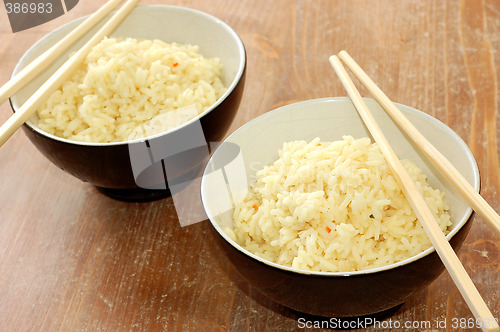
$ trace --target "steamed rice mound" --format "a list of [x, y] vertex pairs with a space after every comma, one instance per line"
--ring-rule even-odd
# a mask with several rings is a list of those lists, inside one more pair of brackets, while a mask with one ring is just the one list
[[[371, 143], [369, 138], [355, 139], [347, 135], [340, 141], [325, 143], [318, 138], [310, 142], [300, 141], [285, 143], [279, 153], [279, 158], [272, 164], [257, 172], [257, 178], [243, 202], [237, 204], [234, 213], [234, 230], [226, 230], [234, 240], [251, 252], [265, 259], [279, 264], [304, 270], [338, 272], [355, 271], [384, 266], [413, 256], [430, 247], [431, 243], [388, 167], [377, 145]], [[402, 161], [440, 226], [445, 235], [451, 223], [447, 205], [444, 199], [444, 193], [430, 187], [424, 173], [412, 162]]]
[[62, 86], [52, 94], [45, 104], [38, 111], [38, 119], [32, 120], [40, 129], [57, 136], [77, 141], [92, 142], [117, 142], [152, 135], [177, 126], [189, 120], [202, 112], [217, 101], [226, 91], [221, 79], [222, 64], [218, 58], [204, 58], [199, 52], [198, 46], [168, 43], [158, 40], [141, 40], [130, 38], [106, 38], [95, 46], [82, 64]]

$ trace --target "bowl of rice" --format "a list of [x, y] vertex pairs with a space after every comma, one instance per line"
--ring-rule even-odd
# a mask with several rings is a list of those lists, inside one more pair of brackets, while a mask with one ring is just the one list
[[[237, 33], [220, 19], [196, 10], [175, 6], [147, 5], [135, 8], [113, 33], [94, 47], [85, 60], [36, 112], [23, 128], [30, 140], [54, 164], [85, 182], [92, 183], [105, 193], [116, 198], [136, 200], [151, 199], [171, 193], [172, 188], [179, 188], [199, 174], [209, 158], [209, 144], [223, 139], [238, 109], [245, 81], [246, 55], [244, 45]], [[15, 112], [53, 72], [99, 28], [98, 25], [28, 85], [10, 99], [12, 108]], [[45, 36], [25, 53], [14, 70], [14, 74], [20, 70], [79, 24], [85, 18], [80, 18], [61, 27]]]
[[[203, 174], [201, 192], [202, 201], [217, 243], [243, 278], [258, 290], [275, 301], [294, 310], [312, 315], [349, 318], [367, 316], [383, 316], [399, 307], [413, 293], [426, 287], [444, 271], [444, 267], [389, 169], [378, 146], [374, 143], [349, 98], [338, 97], [310, 100], [288, 105], [269, 112], [249, 122], [230, 135], [213, 154]], [[455, 250], [459, 249], [470, 228], [471, 208], [396, 126], [375, 100], [366, 99], [367, 104], [393, 148], [414, 181], [445, 235]], [[408, 106], [397, 105], [422, 134], [446, 156], [478, 191], [480, 182], [478, 168], [472, 153], [462, 139], [447, 126], [431, 116]]]

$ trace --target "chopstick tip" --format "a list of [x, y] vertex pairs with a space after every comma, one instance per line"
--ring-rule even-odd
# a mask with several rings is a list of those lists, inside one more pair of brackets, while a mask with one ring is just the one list
[[354, 61], [347, 51], [345, 50], [341, 50], [338, 55], [341, 60], [345, 62], [350, 62]]
[[331, 55], [329, 58], [329, 62], [333, 64], [334, 62], [334, 61], [338, 60], [338, 56], [336, 55]]
[[330, 55], [329, 61], [331, 65], [335, 70], [337, 73], [338, 75], [339, 73], [340, 72], [344, 72], [345, 70], [340, 59], [337, 55], [332, 55], [331, 57]]

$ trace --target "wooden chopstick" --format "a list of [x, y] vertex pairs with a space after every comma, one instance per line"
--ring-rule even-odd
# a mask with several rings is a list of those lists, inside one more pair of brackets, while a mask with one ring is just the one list
[[96, 12], [91, 15], [86, 19], [76, 28], [29, 64], [20, 71], [4, 85], [0, 89], [0, 105], [26, 84], [47, 67], [70, 46], [104, 18], [107, 15], [123, 0], [110, 0]]
[[484, 322], [483, 330], [488, 331], [497, 331], [498, 327], [491, 313], [449, 243], [446, 239], [435, 219], [408, 173], [401, 163], [377, 124], [366, 104], [347, 73], [340, 60], [336, 55], [330, 56], [330, 62], [335, 70], [362, 119], [383, 154], [392, 173], [400, 186], [432, 243], [435, 249], [468, 305], [476, 318]]
[[30, 118], [37, 108], [41, 106], [46, 100], [69, 76], [73, 71], [83, 60], [93, 47], [114, 30], [119, 23], [130, 13], [140, 0], [128, 0], [92, 37], [88, 42], [64, 63], [37, 91], [0, 127], [0, 146], [4, 144], [20, 126]]
[[346, 51], [341, 51], [338, 56], [375, 98], [398, 125], [412, 140], [421, 150], [441, 174], [449, 181], [468, 203], [480, 216], [485, 221], [500, 235], [500, 216], [470, 184], [450, 162], [421, 134], [384, 93], [371, 79], [352, 58]]

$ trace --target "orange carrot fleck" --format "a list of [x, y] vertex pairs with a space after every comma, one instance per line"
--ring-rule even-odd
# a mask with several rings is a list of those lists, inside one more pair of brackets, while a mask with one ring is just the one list
[[327, 225], [326, 229], [329, 234], [331, 231], [331, 230]]
[[173, 67], [176, 67], [180, 64], [177, 62], [173, 64]]
[[253, 207], [255, 210], [258, 210], [259, 206], [256, 204], [254, 204]]
[[317, 143], [316, 146], [321, 146], [321, 143]]

